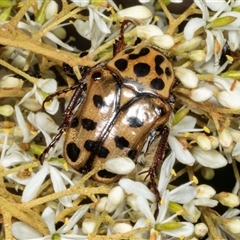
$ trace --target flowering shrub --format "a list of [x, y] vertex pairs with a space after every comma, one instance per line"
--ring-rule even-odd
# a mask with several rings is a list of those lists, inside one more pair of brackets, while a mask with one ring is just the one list
[[[1, 146], [0, 169], [1, 188], [0, 193], [0, 212], [3, 225], [1, 235], [8, 239], [88, 239], [198, 239], [205, 237], [212, 239], [240, 239], [239, 181], [239, 174], [237, 163], [240, 159], [240, 96], [239, 69], [240, 1], [220, 0], [216, 1], [196, 0], [180, 15], [169, 13], [167, 6], [173, 3], [181, 8], [181, 1], [156, 1], [144, 0], [136, 2], [136, 6], [122, 9], [111, 0], [59, 1], [59, 5], [53, 0], [36, 1], [7, 1], [0, 1], [0, 56], [0, 142]], [[158, 216], [154, 216], [155, 196], [149, 187], [149, 180], [145, 174], [151, 164], [157, 147], [158, 139], [152, 143], [149, 149], [145, 148], [136, 165], [127, 157], [117, 157], [97, 166], [84, 176], [73, 169], [61, 158], [64, 140], [64, 135], [49, 152], [48, 159], [41, 165], [37, 158], [51, 141], [54, 135], [58, 133], [62, 110], [59, 98], [55, 97], [42, 108], [43, 100], [51, 94], [74, 84], [74, 80], [66, 75], [62, 70], [62, 64], [66, 63], [71, 67], [77, 79], [81, 80], [80, 67], [92, 67], [98, 63], [112, 58], [113, 47], [120, 34], [121, 22], [126, 19], [131, 20], [124, 32], [126, 47], [134, 46], [137, 39], [141, 39], [141, 45], [151, 45], [160, 49], [172, 62], [179, 84], [172, 90], [177, 99], [175, 108], [169, 121], [170, 133], [168, 140], [170, 154], [166, 155], [156, 180], [161, 197]], [[194, 174], [201, 171], [203, 177], [208, 180], [214, 178], [214, 169], [223, 168], [230, 164], [233, 166], [236, 183], [231, 193], [224, 189], [219, 193], [210, 185], [199, 183]], [[84, 58], [77, 55], [82, 51], [66, 40], [66, 27], [71, 25], [75, 30], [75, 37], [85, 38], [90, 46]], [[90, 177], [102, 169], [126, 176], [114, 184], [104, 185], [93, 181]], [[227, 209], [222, 215], [211, 209], [218, 205], [226, 205]], [[67, 107], [71, 91], [62, 96]], [[190, 179], [186, 182], [179, 182], [178, 178], [185, 174]], [[174, 170], [179, 162], [186, 166], [180, 170]], [[59, 84], [59, 77], [65, 79], [64, 86]]]

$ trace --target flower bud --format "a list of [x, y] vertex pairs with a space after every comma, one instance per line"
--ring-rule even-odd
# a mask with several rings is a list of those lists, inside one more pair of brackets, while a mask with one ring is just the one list
[[209, 180], [213, 179], [215, 175], [215, 171], [213, 169], [206, 167], [202, 167], [201, 170], [201, 175], [202, 175], [204, 179]]
[[182, 107], [179, 111], [178, 110], [174, 116], [173, 120], [172, 121], [172, 126], [176, 125], [178, 123], [188, 114], [189, 110], [189, 108], [185, 108], [187, 107], [183, 108]]
[[106, 197], [102, 197], [97, 203], [95, 207], [95, 209], [99, 212], [103, 212], [105, 210], [105, 206], [108, 198]]
[[211, 150], [212, 146], [211, 142], [207, 136], [205, 135], [201, 135], [197, 136], [196, 140], [198, 145], [204, 150]]
[[203, 238], [208, 232], [208, 228], [206, 224], [204, 223], [197, 223], [194, 227], [194, 232], [198, 238]]
[[233, 219], [225, 219], [223, 222], [223, 226], [225, 226], [231, 233], [236, 234], [240, 234], [240, 219], [236, 218], [231, 218]]
[[114, 223], [113, 229], [115, 233], [124, 233], [128, 232], [132, 230], [132, 226], [130, 224], [126, 223], [116, 223], [115, 225]]
[[237, 19], [237, 17], [231, 16], [223, 16], [225, 17], [221, 17], [217, 18], [211, 22], [210, 21], [209, 27], [212, 28], [216, 28], [223, 27], [233, 22]]
[[41, 108], [42, 110], [42, 106], [39, 104], [40, 103], [36, 101], [36, 99], [29, 98], [25, 100], [21, 105], [27, 109], [31, 111], [36, 112], [40, 110]]
[[135, 211], [139, 211], [139, 209], [137, 203], [137, 197], [134, 195], [129, 195], [128, 197], [127, 195], [126, 201], [129, 206]]
[[213, 136], [209, 136], [209, 140], [211, 141], [212, 148], [215, 149], [219, 146], [219, 139], [217, 137]]
[[173, 202], [169, 202], [168, 209], [170, 212], [175, 213], [179, 215], [186, 215], [186, 211], [180, 204]]
[[198, 80], [197, 76], [192, 70], [182, 67], [175, 67], [175, 74], [176, 76], [186, 88], [196, 88], [198, 84]]
[[158, 27], [154, 25], [145, 25], [143, 26], [138, 26], [134, 29], [136, 29], [137, 36], [140, 38], [148, 39], [153, 37], [155, 36], [159, 36], [163, 35], [163, 34], [162, 30]]
[[96, 225], [96, 221], [92, 219], [88, 218], [85, 218], [82, 223], [82, 232], [86, 234], [91, 234], [93, 232]]
[[232, 144], [233, 140], [233, 139], [230, 132], [228, 128], [224, 128], [219, 134], [219, 142], [223, 147], [227, 148]]
[[47, 20], [48, 20], [52, 18], [57, 14], [58, 10], [58, 5], [55, 1], [51, 0], [48, 4], [45, 10], [45, 15]]
[[105, 162], [106, 168], [107, 171], [121, 175], [125, 175], [129, 173], [135, 168], [135, 164], [130, 158], [126, 157], [118, 157], [110, 159]]
[[109, 193], [108, 196], [107, 201], [105, 207], [105, 211], [109, 213], [112, 213], [120, 204], [123, 201], [124, 197], [124, 193], [123, 189], [119, 186], [115, 186], [117, 187], [112, 188]]
[[198, 186], [197, 186], [194, 188], [198, 191], [197, 192], [196, 198], [210, 198], [216, 194], [216, 192], [213, 188], [208, 185], [203, 184]]
[[193, 101], [198, 102], [202, 102], [206, 101], [213, 96], [213, 92], [210, 88], [204, 87], [198, 87], [200, 88], [192, 89], [190, 93], [190, 97]]
[[11, 116], [13, 114], [14, 110], [12, 106], [8, 105], [2, 105], [4, 106], [0, 106], [0, 115], [2, 115], [6, 117]]
[[159, 35], [151, 37], [151, 42], [154, 46], [158, 46], [159, 48], [166, 49], [166, 50], [171, 49], [174, 45], [174, 41], [172, 37], [173, 36], [171, 36], [167, 34], [162, 34], [164, 35]]
[[157, 223], [154, 228], [156, 229], [154, 230], [161, 231], [165, 231], [176, 230], [181, 228], [184, 227], [184, 224], [180, 222], [168, 222], [164, 223]]
[[119, 11], [117, 13], [115, 17], [114, 15], [114, 20], [115, 18], [118, 19], [126, 18], [129, 19], [135, 19], [139, 21], [142, 21], [147, 22], [151, 17], [152, 19], [152, 12], [146, 7], [141, 5], [137, 5], [137, 6], [130, 7]]
[[202, 50], [194, 50], [190, 52], [189, 51], [188, 57], [190, 60], [197, 61], [201, 61], [205, 60], [206, 56], [205, 52]]
[[177, 45], [179, 46], [176, 47], [176, 51], [179, 52], [183, 52], [192, 51], [196, 49], [200, 44], [203, 39], [199, 36], [195, 37], [194, 36], [191, 40], [187, 40]]
[[0, 88], [9, 89], [15, 88], [20, 89], [21, 89], [23, 84], [23, 80], [19, 79], [20, 78], [13, 77], [12, 73], [11, 75], [5, 75], [0, 81]]
[[231, 92], [226, 91], [222, 91], [217, 94], [217, 99], [218, 101], [222, 106], [236, 110], [240, 110], [240, 96]]
[[212, 168], [213, 169], [224, 167], [228, 163], [226, 159], [227, 158], [224, 158], [222, 154], [221, 154], [217, 151], [212, 149], [212, 150], [205, 151], [198, 146], [196, 146], [192, 148], [191, 152], [193, 156], [196, 160], [198, 162], [203, 166]]
[[233, 128], [228, 128], [233, 139], [233, 141], [238, 142], [240, 139], [240, 131], [239, 130], [231, 129]]
[[232, 193], [224, 192], [222, 192], [220, 193], [214, 196], [216, 196], [216, 197], [222, 205], [233, 208], [239, 206], [240, 201], [238, 196]]
[[52, 33], [58, 38], [62, 40], [64, 40], [67, 36], [67, 32], [66, 31], [63, 27], [59, 27], [57, 28], [52, 30]]
[[228, 71], [220, 74], [220, 76], [224, 78], [239, 79], [240, 78], [240, 74], [239, 70], [231, 70], [233, 71]]

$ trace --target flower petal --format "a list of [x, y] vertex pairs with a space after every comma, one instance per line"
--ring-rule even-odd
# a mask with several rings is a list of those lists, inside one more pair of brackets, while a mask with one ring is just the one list
[[[50, 176], [52, 181], [53, 187], [55, 192], [59, 192], [67, 189], [66, 188], [66, 187], [60, 173], [59, 172], [55, 167], [49, 166], [50, 172]], [[72, 203], [71, 198], [70, 196], [66, 196], [59, 198], [59, 201], [66, 207], [72, 207]]]
[[203, 166], [212, 168], [213, 169], [221, 168], [222, 167], [226, 166], [228, 162], [227, 162], [226, 158], [224, 158], [222, 154], [215, 150], [207, 150], [209, 151], [204, 150], [198, 146], [194, 146], [191, 151], [191, 152], [196, 160], [198, 162]]
[[203, 19], [199, 18], [194, 18], [189, 21], [188, 22], [185, 27], [184, 30], [184, 36], [186, 39], [187, 40], [191, 40], [193, 37], [195, 32], [202, 27], [206, 25], [206, 23]]
[[147, 199], [153, 202], [155, 201], [155, 197], [153, 193], [142, 183], [141, 182], [133, 181], [129, 179], [121, 179], [119, 182], [119, 184], [124, 190], [127, 194], [135, 194], [137, 196], [143, 196]]
[[29, 182], [26, 186], [23, 192], [22, 197], [22, 202], [27, 202], [33, 199], [36, 195], [40, 187], [44, 181], [49, 172], [49, 166], [47, 162], [44, 162], [42, 167], [41, 168]]
[[14, 222], [12, 225], [12, 233], [15, 238], [19, 240], [35, 239], [39, 237], [39, 238], [43, 236], [42, 234], [35, 230], [35, 229], [24, 223], [19, 221], [20, 222]]
[[184, 149], [182, 144], [174, 137], [173, 136], [169, 136], [168, 138], [168, 142], [172, 150], [175, 151], [176, 157], [181, 163], [186, 164], [192, 166], [194, 164], [195, 160], [191, 153], [186, 149]]

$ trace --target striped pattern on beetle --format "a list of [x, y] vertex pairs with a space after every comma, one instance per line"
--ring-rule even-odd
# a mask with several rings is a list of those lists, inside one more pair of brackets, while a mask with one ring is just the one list
[[[71, 117], [71, 122], [66, 130], [66, 136], [63, 153], [66, 160], [73, 168], [83, 173], [87, 173], [98, 164], [104, 162], [108, 159], [118, 156], [127, 156], [135, 161], [141, 152], [146, 140], [150, 134], [166, 124], [172, 111], [173, 98], [171, 92], [172, 87], [175, 83], [175, 78], [171, 62], [158, 50], [150, 46], [140, 47], [138, 46], [121, 51], [112, 59], [108, 61], [100, 63], [88, 71], [88, 74], [83, 78], [86, 85], [86, 96], [79, 108], [73, 117]], [[102, 170], [92, 177], [99, 182], [108, 183], [117, 181], [121, 176]]]

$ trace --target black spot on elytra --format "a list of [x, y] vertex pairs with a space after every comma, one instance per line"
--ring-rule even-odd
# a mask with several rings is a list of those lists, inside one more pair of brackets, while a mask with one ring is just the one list
[[86, 140], [84, 144], [84, 148], [88, 151], [92, 151], [94, 148], [96, 144], [96, 141], [90, 140]]
[[134, 48], [128, 48], [130, 49], [126, 49], [124, 52], [125, 54], [129, 54], [133, 52], [134, 50]]
[[136, 64], [135, 64], [133, 69], [135, 74], [136, 74], [137, 77], [143, 77], [148, 75], [150, 71], [150, 66], [146, 63], [138, 63]]
[[106, 148], [102, 146], [101, 146], [97, 149], [95, 149], [96, 144], [98, 144], [98, 142], [96, 141], [90, 140], [86, 140], [84, 144], [84, 147], [87, 151], [92, 152], [96, 150], [96, 155], [101, 158], [106, 158], [109, 153], [109, 150]]
[[128, 61], [125, 59], [121, 58], [121, 59], [116, 60], [114, 64], [115, 64], [115, 67], [120, 71], [124, 71], [126, 69], [128, 65]]
[[98, 95], [94, 95], [93, 98], [93, 102], [96, 108], [100, 108], [104, 106], [105, 105], [103, 100], [102, 96]]
[[150, 86], [154, 89], [158, 90], [162, 90], [165, 86], [164, 81], [160, 78], [155, 78], [150, 82]]
[[157, 55], [155, 58], [155, 70], [158, 75], [164, 74], [163, 73], [163, 69], [159, 66], [164, 62], [165, 58], [161, 55]]
[[129, 57], [130, 60], [134, 60], [140, 57], [146, 56], [150, 51], [149, 48], [142, 48], [138, 54], [130, 54]]
[[79, 123], [79, 121], [77, 117], [74, 117], [71, 123], [70, 127], [73, 128], [77, 127]]
[[124, 137], [115, 136], [114, 140], [116, 144], [117, 147], [121, 149], [122, 149], [129, 146], [129, 141], [124, 138]]
[[128, 157], [133, 160], [134, 160], [137, 154], [137, 150], [130, 150], [128, 153]]
[[98, 176], [102, 178], [112, 178], [116, 176], [117, 175], [106, 170], [102, 170], [98, 172]]
[[106, 148], [102, 146], [101, 146], [97, 154], [98, 156], [98, 157], [102, 158], [106, 158], [108, 156], [109, 152], [110, 151]]
[[81, 121], [83, 128], [87, 130], [87, 131], [91, 131], [95, 130], [96, 126], [97, 126], [97, 122], [94, 122], [93, 120], [86, 118], [82, 119]]
[[170, 68], [168, 67], [166, 67], [165, 72], [165, 73], [168, 77], [172, 76], [172, 72]]
[[76, 162], [78, 158], [80, 153], [80, 149], [79, 148], [75, 143], [71, 142], [72, 143], [68, 143], [66, 148], [66, 152], [68, 156], [72, 162]]
[[130, 127], [136, 128], [140, 127], [144, 124], [141, 120], [136, 117], [129, 117], [127, 120], [129, 124]]
[[96, 81], [102, 80], [101, 79], [102, 75], [101, 72], [95, 72], [92, 74], [92, 78]]

